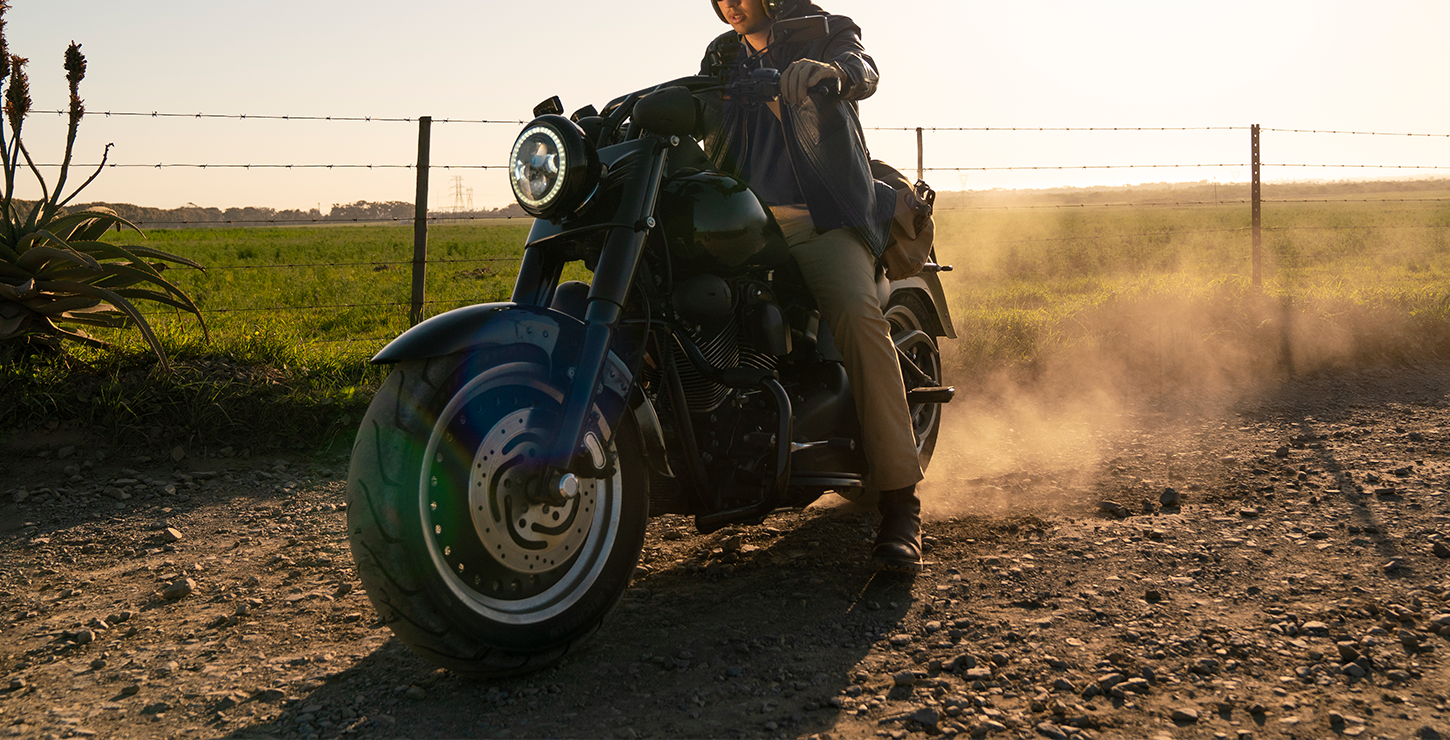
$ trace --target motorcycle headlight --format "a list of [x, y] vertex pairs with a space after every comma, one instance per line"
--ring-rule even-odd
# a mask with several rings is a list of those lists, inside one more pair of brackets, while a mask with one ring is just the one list
[[510, 180], [516, 199], [526, 212], [538, 218], [553, 218], [575, 212], [594, 190], [599, 178], [599, 162], [597, 152], [576, 124], [559, 115], [546, 115], [538, 117], [526, 127], [514, 144], [510, 156]]

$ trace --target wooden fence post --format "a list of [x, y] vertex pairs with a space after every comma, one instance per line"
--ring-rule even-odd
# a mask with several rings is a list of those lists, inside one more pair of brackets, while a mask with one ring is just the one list
[[413, 259], [410, 325], [417, 325], [422, 319], [425, 296], [424, 289], [427, 253], [427, 223], [431, 120], [430, 116], [419, 117], [419, 129], [414, 228], [414, 255]]
[[1260, 126], [1254, 123], [1251, 127], [1251, 196], [1252, 231], [1252, 284], [1256, 287], [1261, 287], [1261, 188], [1260, 165]]
[[918, 181], [924, 181], [924, 159], [923, 136], [923, 127], [916, 127], [916, 133], [918, 156]]

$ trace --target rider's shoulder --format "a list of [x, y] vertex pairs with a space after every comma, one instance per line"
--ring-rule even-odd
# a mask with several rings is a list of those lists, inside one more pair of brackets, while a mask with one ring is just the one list
[[831, 34], [835, 35], [848, 29], [852, 30], [859, 34], [861, 29], [857, 23], [851, 18], [845, 15], [827, 14]]

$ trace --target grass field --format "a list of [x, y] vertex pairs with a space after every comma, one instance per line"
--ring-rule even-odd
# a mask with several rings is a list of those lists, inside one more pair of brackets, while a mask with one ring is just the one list
[[[1204, 372], [1227, 380], [1283, 366], [1301, 371], [1374, 357], [1422, 355], [1450, 350], [1450, 190], [1415, 192], [1407, 202], [1265, 203], [1263, 219], [1261, 290], [1252, 285], [1250, 215], [1245, 204], [1144, 207], [1036, 208], [1005, 210], [960, 201], [938, 215], [939, 259], [957, 266], [946, 278], [959, 339], [952, 348], [950, 365], [968, 378], [1005, 370], [1033, 378], [1054, 365], [1106, 363], [1106, 369], [1134, 379], [1133, 365], [1149, 364], [1161, 379], [1165, 364], [1185, 382]], [[1360, 192], [1355, 198], [1383, 197]]]
[[[971, 381], [993, 377], [1074, 387], [1090, 382], [1126, 393], [1150, 380], [1161, 386], [1232, 382], [1284, 369], [1308, 370], [1371, 358], [1420, 356], [1450, 351], [1450, 188], [1410, 190], [1396, 183], [1376, 191], [1355, 183], [1351, 197], [1379, 202], [1265, 203], [1262, 289], [1251, 285], [1249, 207], [1231, 185], [1211, 198], [1204, 189], [1107, 193], [943, 194], [937, 219], [938, 257], [956, 269], [943, 275], [959, 340], [943, 346], [950, 377]], [[145, 243], [202, 262], [207, 272], [179, 268], [166, 274], [195, 298], [207, 319], [213, 341], [204, 344], [195, 319], [166, 308], [151, 316], [179, 369], [166, 377], [154, 371], [154, 359], [130, 332], [111, 333], [120, 352], [73, 349], [66, 357], [7, 366], [0, 375], [0, 399], [16, 398], [0, 412], [0, 423], [27, 425], [60, 418], [98, 425], [120, 436], [213, 438], [264, 436], [292, 444], [313, 444], [350, 429], [382, 375], [364, 361], [408, 325], [413, 235], [410, 225], [152, 230]], [[429, 226], [428, 315], [462, 304], [504, 299], [510, 291], [528, 224], [508, 221]], [[1299, 193], [1305, 199], [1339, 197], [1332, 191]]]
[[[146, 244], [194, 259], [207, 267], [205, 272], [189, 269], [172, 270], [167, 274], [200, 305], [216, 338], [224, 343], [238, 336], [275, 338], [290, 345], [314, 345], [310, 351], [321, 360], [336, 353], [341, 358], [370, 353], [407, 327], [412, 284], [413, 230], [410, 225], [160, 230], [147, 233]], [[430, 225], [425, 290], [428, 316], [467, 303], [500, 299], [510, 293], [528, 226], [520, 221], [485, 221], [459, 225]], [[188, 321], [182, 318], [181, 326], [171, 326], [172, 332], [184, 332]], [[175, 324], [159, 315], [158, 322]]]

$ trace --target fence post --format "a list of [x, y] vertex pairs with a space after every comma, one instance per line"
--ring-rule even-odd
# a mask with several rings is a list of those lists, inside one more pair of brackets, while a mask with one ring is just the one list
[[918, 181], [924, 181], [924, 159], [923, 136], [923, 127], [916, 127], [916, 133], [918, 156]]
[[1252, 229], [1252, 284], [1256, 287], [1261, 287], [1261, 189], [1260, 166], [1260, 128], [1259, 124], [1252, 124], [1251, 129], [1251, 197]]
[[410, 319], [410, 325], [416, 325], [422, 320], [425, 295], [424, 291], [427, 251], [427, 228], [428, 186], [430, 162], [430, 148], [431, 116], [421, 116], [419, 120], [418, 152], [414, 226], [414, 249]]

